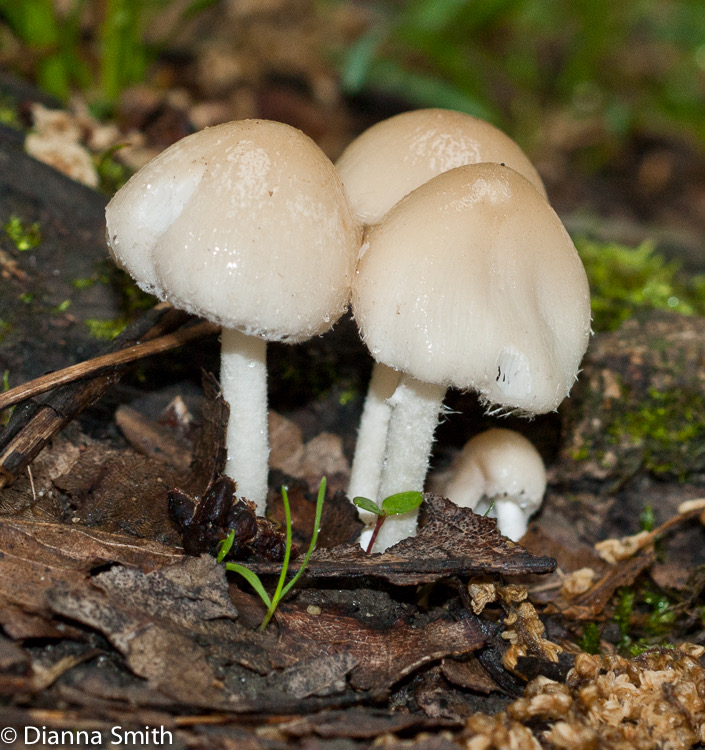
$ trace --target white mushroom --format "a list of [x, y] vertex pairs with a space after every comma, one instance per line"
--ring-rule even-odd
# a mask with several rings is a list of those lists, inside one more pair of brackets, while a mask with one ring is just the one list
[[[422, 109], [400, 114], [373, 125], [350, 143], [336, 163], [357, 217], [365, 224], [375, 224], [405, 195], [437, 175], [456, 167], [479, 162], [503, 163], [526, 177], [545, 198], [546, 192], [540, 177], [528, 158], [513, 140], [490, 123], [461, 112], [442, 109]], [[389, 400], [400, 378], [395, 370], [377, 361], [374, 366], [360, 422], [348, 490], [348, 497], [362, 496], [374, 498], [378, 489], [390, 412]], [[359, 511], [363, 520], [370, 521], [370, 513]]]
[[473, 437], [465, 445], [452, 464], [450, 477], [444, 492], [445, 496], [457, 505], [477, 510], [482, 501], [493, 502], [499, 530], [512, 541], [518, 541], [526, 533], [529, 517], [539, 509], [546, 489], [546, 472], [542, 458], [532, 443], [518, 432], [509, 429], [492, 428]]
[[[590, 300], [586, 274], [571, 239], [549, 204], [527, 180], [511, 169], [494, 163], [462, 166], [435, 177], [402, 199], [379, 223], [369, 228], [353, 286], [352, 308], [365, 343], [375, 359], [404, 373], [394, 394], [378, 500], [400, 491], [422, 490], [438, 416], [447, 386], [475, 391], [486, 404], [495, 404], [499, 410], [536, 414], [554, 410], [571, 389], [588, 342], [590, 330]], [[415, 532], [416, 515], [388, 518], [378, 539], [378, 551]]]
[[114, 260], [134, 277], [141, 288], [178, 307], [222, 325], [221, 386], [231, 412], [226, 439], [228, 456], [225, 471], [237, 482], [238, 494], [255, 502], [259, 513], [264, 513], [267, 492], [268, 446], [266, 367], [266, 341], [300, 342], [327, 330], [348, 306], [353, 269], [360, 241], [360, 228], [353, 216], [345, 191], [331, 162], [307, 136], [290, 126], [270, 121], [246, 120], [210, 128], [180, 140], [139, 171], [112, 199], [106, 210], [108, 244]]
[[406, 195], [435, 176], [459, 166], [484, 162], [502, 163], [510, 167], [526, 178], [546, 198], [546, 192], [539, 174], [516, 142], [490, 123], [461, 112], [434, 108], [405, 112], [375, 124], [366, 130], [349, 144], [336, 162], [336, 167], [347, 190], [353, 210], [363, 223], [368, 225], [378, 223], [387, 212]]

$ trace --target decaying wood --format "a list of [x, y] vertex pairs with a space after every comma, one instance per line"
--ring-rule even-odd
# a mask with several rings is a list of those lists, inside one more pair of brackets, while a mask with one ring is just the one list
[[[317, 549], [311, 557], [305, 575], [309, 578], [353, 578], [367, 576], [384, 579], [395, 585], [420, 585], [453, 576], [504, 575], [517, 575], [551, 573], [555, 568], [555, 559], [534, 555], [501, 535], [494, 520], [474, 513], [469, 509], [459, 507], [444, 498], [434, 495], [426, 495], [423, 511], [426, 522], [419, 530], [417, 536], [402, 541], [383, 553], [369, 555], [357, 543], [340, 545], [331, 549]], [[277, 568], [267, 563], [253, 563], [251, 567], [260, 574], [276, 574]]]
[[144, 336], [150, 340], [130, 346], [126, 345], [118, 350], [107, 353], [55, 372], [50, 373], [8, 390], [0, 394], [0, 411], [64, 385], [91, 377], [105, 374], [119, 367], [149, 356], [165, 352], [183, 345], [192, 340], [217, 333], [220, 327], [209, 322], [202, 322], [195, 325], [155, 338]]
[[[0, 489], [10, 485], [22, 471], [26, 468], [52, 437], [60, 431], [82, 411], [99, 399], [106, 390], [121, 377], [126, 365], [122, 364], [112, 368], [107, 372], [84, 381], [73, 382], [58, 388], [44, 401], [29, 400], [14, 411], [9, 423], [0, 437]], [[165, 305], [159, 305], [127, 328], [111, 343], [110, 351], [116, 351], [134, 346], [138, 341], [155, 339], [171, 332], [183, 325], [189, 318], [188, 314]]]

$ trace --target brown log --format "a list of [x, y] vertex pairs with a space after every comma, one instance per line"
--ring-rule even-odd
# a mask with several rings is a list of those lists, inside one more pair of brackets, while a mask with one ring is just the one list
[[[30, 400], [15, 409], [7, 426], [0, 436], [0, 489], [10, 485], [32, 461], [49, 441], [78, 415], [83, 410], [97, 401], [112, 384], [119, 380], [126, 368], [126, 362], [107, 367], [102, 367], [98, 375], [59, 386], [44, 401]], [[182, 326], [190, 318], [187, 313], [163, 304], [158, 305], [133, 323], [111, 342], [106, 355], [135, 347], [141, 342], [150, 341], [171, 333]]]

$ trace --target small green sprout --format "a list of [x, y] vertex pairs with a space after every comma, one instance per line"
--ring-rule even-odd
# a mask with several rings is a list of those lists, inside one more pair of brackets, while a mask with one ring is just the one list
[[[326, 487], [326, 479], [324, 476], [320, 483], [316, 505], [314, 527], [309, 547], [301, 565], [292, 579], [285, 586], [292, 544], [292, 533], [290, 509], [286, 487], [282, 485], [282, 496], [286, 520], [286, 544], [281, 573], [274, 593], [270, 599], [258, 575], [244, 566], [237, 563], [229, 562], [225, 564], [226, 569], [238, 573], [244, 577], [260, 597], [267, 608], [265, 616], [260, 625], [260, 630], [264, 630], [270, 621], [281, 600], [295, 584], [302, 574], [315, 548], [319, 530]], [[220, 542], [217, 561], [222, 562], [232, 547], [234, 540], [234, 529], [225, 539]]]
[[27, 251], [33, 249], [38, 246], [41, 241], [41, 234], [38, 223], [26, 224], [16, 215], [11, 215], [3, 227], [5, 232], [13, 242], [19, 251]]
[[420, 506], [423, 501], [423, 494], [417, 491], [409, 491], [394, 494], [384, 499], [380, 507], [369, 498], [361, 497], [355, 497], [352, 502], [357, 506], [377, 516], [373, 532], [366, 550], [368, 554], [372, 551], [379, 532], [388, 516], [405, 514], [414, 510]]

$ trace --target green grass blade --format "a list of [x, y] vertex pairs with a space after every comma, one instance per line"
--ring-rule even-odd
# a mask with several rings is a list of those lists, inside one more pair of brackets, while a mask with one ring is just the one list
[[234, 542], [235, 531], [234, 529], [229, 532], [227, 537], [219, 542], [218, 545], [217, 562], [221, 563], [230, 551], [232, 547]]
[[257, 574], [243, 566], [236, 563], [228, 562], [225, 566], [227, 570], [235, 572], [244, 577], [257, 593], [267, 607], [271, 607], [271, 601], [269, 596], [265, 590]]
[[285, 486], [282, 486], [282, 498], [285, 512], [286, 524], [286, 540], [285, 553], [281, 572], [276, 589], [272, 597], [265, 617], [260, 625], [261, 631], [265, 628], [271, 619], [281, 598], [290, 558], [292, 539], [291, 516], [287, 490]]
[[297, 572], [281, 593], [283, 597], [298, 580], [302, 574], [316, 545], [322, 513], [323, 504], [325, 496], [327, 481], [325, 477], [323, 477], [320, 484], [319, 489], [316, 506], [316, 511], [314, 523], [314, 528], [308, 550], [300, 567]]

